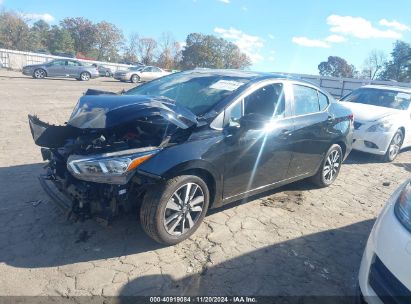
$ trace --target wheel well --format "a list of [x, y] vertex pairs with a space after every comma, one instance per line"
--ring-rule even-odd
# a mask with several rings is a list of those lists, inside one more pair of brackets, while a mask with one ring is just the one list
[[403, 134], [403, 142], [405, 138], [405, 128], [404, 127], [400, 127], [399, 130], [401, 130]]
[[212, 174], [208, 171], [204, 169], [198, 168], [195, 169], [190, 169], [183, 171], [177, 172], [179, 173], [175, 175], [186, 175], [186, 174], [199, 176], [200, 177], [205, 181], [207, 185], [209, 190], [210, 198], [209, 207], [213, 207], [212, 206], [215, 201], [216, 189], [216, 182]]
[[341, 147], [343, 155], [344, 158], [346, 151], [346, 144], [344, 142], [340, 141], [336, 142], [336, 144], [337, 144]]

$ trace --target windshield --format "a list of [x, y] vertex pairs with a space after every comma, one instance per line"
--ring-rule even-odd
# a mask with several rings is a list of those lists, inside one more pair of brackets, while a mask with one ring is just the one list
[[198, 73], [192, 72], [190, 73], [177, 73], [166, 76], [150, 82], [132, 89], [124, 93], [126, 95], [142, 95], [163, 96], [175, 100], [177, 105], [185, 107], [198, 116], [204, 114], [226, 97], [230, 95], [241, 86], [249, 82], [251, 79], [237, 76], [231, 76], [213, 73]]
[[145, 67], [130, 67], [129, 70], [132, 71], [138, 71], [143, 69]]
[[410, 103], [411, 99], [411, 94], [407, 93], [390, 90], [385, 90], [369, 88], [362, 88], [354, 91], [343, 98], [342, 97], [342, 101], [349, 102], [365, 104], [383, 107], [401, 110], [405, 110], [409, 108]]

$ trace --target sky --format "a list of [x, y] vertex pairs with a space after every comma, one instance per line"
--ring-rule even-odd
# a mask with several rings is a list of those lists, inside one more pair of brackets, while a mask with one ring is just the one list
[[84, 17], [96, 22], [105, 20], [118, 26], [127, 38], [132, 33], [137, 33], [142, 37], [160, 38], [162, 32], [172, 32], [176, 40], [183, 43], [188, 33], [196, 32], [217, 35], [233, 42], [253, 60], [252, 70], [261, 71], [318, 74], [318, 64], [322, 61], [326, 61], [329, 55], [343, 57], [350, 63], [361, 69], [368, 54], [375, 49], [384, 51], [388, 58], [396, 39], [411, 42], [411, 1], [407, 0], [310, 0], [289, 0], [285, 1], [267, 0], [152, 0], [148, 1], [102, 0], [0, 0], [0, 9], [14, 10], [34, 20], [42, 19], [51, 24], [56, 24], [65, 17]]

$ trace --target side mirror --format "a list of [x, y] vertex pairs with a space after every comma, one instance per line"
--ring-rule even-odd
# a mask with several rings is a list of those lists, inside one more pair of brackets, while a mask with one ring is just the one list
[[256, 113], [249, 113], [251, 114], [247, 114], [242, 117], [241, 117], [239, 122], [241, 127], [245, 130], [260, 130], [264, 128], [266, 124], [269, 120], [268, 116]]

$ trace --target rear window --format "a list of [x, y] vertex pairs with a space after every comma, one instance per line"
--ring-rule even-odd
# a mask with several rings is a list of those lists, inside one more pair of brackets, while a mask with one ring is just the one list
[[390, 90], [387, 90], [368, 88], [354, 90], [354, 91], [343, 98], [342, 97], [342, 101], [349, 102], [365, 104], [383, 107], [401, 110], [405, 110], [408, 109], [411, 101], [411, 94], [407, 93]]

